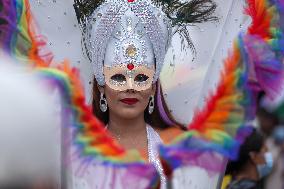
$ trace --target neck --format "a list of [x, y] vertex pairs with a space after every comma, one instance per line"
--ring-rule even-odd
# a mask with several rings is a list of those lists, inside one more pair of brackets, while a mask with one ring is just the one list
[[109, 130], [115, 132], [117, 131], [118, 132], [122, 135], [127, 135], [139, 132], [144, 131], [146, 127], [146, 123], [144, 119], [144, 115], [142, 115], [132, 119], [128, 119], [122, 118], [114, 114], [110, 114], [109, 118], [108, 127]]
[[114, 138], [115, 139], [126, 149], [138, 149], [147, 160], [147, 151], [148, 147], [147, 146], [148, 142], [147, 138], [146, 123], [144, 119], [144, 115], [143, 114], [140, 116], [134, 119], [130, 119], [122, 118], [116, 115], [117, 114], [111, 114], [110, 112], [108, 127], [109, 132], [111, 133]]
[[248, 163], [247, 166], [244, 167], [236, 176], [237, 180], [245, 179], [249, 179], [255, 181], [257, 181], [259, 177], [258, 174], [256, 166], [250, 163]]

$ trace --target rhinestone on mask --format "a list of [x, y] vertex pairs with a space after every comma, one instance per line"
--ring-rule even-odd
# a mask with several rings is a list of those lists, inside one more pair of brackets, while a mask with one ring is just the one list
[[135, 67], [133, 63], [129, 63], [128, 65], [127, 63], [127, 67], [129, 70], [133, 70]]
[[137, 54], [137, 49], [135, 45], [133, 44], [129, 44], [131, 45], [128, 45], [125, 51], [127, 57], [128, 56], [130, 58], [135, 58]]

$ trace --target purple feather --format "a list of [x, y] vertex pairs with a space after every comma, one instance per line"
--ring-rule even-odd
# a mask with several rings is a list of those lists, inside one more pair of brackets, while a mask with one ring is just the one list
[[245, 35], [243, 41], [244, 39], [245, 48], [249, 56], [248, 59], [250, 67], [249, 74], [250, 72], [250, 79], [254, 90], [261, 90], [265, 91], [268, 96], [273, 99], [281, 92], [283, 86], [284, 80], [284, 69], [283, 65], [280, 60], [276, 57], [275, 52], [273, 52], [270, 46], [262, 40], [260, 38], [248, 35]]
[[0, 15], [0, 40], [1, 48], [5, 50], [5, 51], [9, 53], [12, 49], [11, 48], [12, 46], [11, 41], [13, 44], [13, 36], [15, 32], [17, 29], [17, 16], [16, 3], [14, 0], [10, 0], [8, 1], [0, 1], [2, 8], [1, 6]]

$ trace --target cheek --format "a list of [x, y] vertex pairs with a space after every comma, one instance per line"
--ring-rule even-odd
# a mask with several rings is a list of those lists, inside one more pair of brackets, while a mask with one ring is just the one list
[[122, 117], [130, 118], [131, 117], [135, 117], [140, 114], [144, 114], [145, 109], [147, 109], [147, 108], [152, 91], [151, 89], [143, 91], [137, 92], [135, 95], [135, 97], [139, 99], [139, 103], [138, 103], [132, 107], [128, 107], [120, 101], [120, 99], [122, 96], [126, 96], [124, 94], [120, 94], [121, 92], [113, 90], [108, 87], [105, 88], [105, 93], [108, 104], [108, 107], [110, 111]]
[[148, 92], [148, 90], [146, 91], [142, 91], [141, 94], [141, 99], [143, 100], [141, 100], [143, 104], [147, 106], [149, 102], [151, 94], [151, 93], [150, 89]]
[[105, 92], [106, 97], [108, 104], [109, 107], [114, 108], [115, 108], [118, 101], [118, 92], [108, 89], [106, 89]]

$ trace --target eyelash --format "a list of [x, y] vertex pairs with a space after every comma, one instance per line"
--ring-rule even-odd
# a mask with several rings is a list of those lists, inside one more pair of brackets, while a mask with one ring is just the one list
[[126, 80], [125, 76], [122, 74], [116, 74], [112, 76], [111, 79], [112, 80], [116, 81], [117, 82], [125, 82]]
[[144, 82], [148, 80], [149, 78], [149, 77], [143, 74], [139, 74], [135, 77], [134, 81], [137, 82]]
[[[116, 74], [112, 76], [111, 79], [117, 82], [122, 82], [126, 81], [126, 79], [124, 75], [120, 74]], [[144, 82], [148, 80], [149, 78], [149, 77], [143, 74], [138, 74], [134, 79], [135, 82]]]

